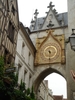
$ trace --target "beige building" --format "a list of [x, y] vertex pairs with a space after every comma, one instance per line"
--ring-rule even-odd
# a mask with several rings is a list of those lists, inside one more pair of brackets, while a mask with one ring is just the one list
[[29, 37], [29, 34], [30, 30], [29, 29], [24, 27], [22, 23], [20, 23], [20, 28], [18, 33], [17, 46], [16, 52], [15, 65], [17, 67], [18, 75], [18, 82], [20, 85], [21, 80], [26, 83], [26, 88], [29, 88], [27, 87], [31, 88], [32, 86], [33, 81], [34, 67], [34, 55], [36, 50], [32, 43], [32, 42]]
[[38, 100], [54, 100], [52, 92], [53, 91], [48, 88], [48, 83], [47, 85], [48, 81], [47, 80], [43, 80], [45, 81], [42, 81], [38, 89], [38, 91], [37, 96]]

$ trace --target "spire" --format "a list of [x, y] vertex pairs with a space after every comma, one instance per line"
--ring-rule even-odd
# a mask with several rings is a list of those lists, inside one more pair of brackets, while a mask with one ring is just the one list
[[35, 28], [36, 23], [38, 14], [39, 14], [38, 10], [36, 8], [34, 15], [34, 20], [32, 17], [31, 26], [32, 30], [36, 29]]

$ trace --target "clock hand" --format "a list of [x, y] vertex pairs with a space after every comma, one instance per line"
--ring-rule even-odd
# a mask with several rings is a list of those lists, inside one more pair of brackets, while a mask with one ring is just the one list
[[49, 61], [50, 59], [50, 55], [51, 51], [49, 49], [48, 53], [49, 51]]
[[48, 50], [49, 54], [51, 53], [50, 49], [49, 52]]

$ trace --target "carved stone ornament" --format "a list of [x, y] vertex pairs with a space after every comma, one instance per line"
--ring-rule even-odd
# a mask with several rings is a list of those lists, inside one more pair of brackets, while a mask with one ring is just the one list
[[64, 64], [65, 63], [65, 59], [64, 46], [64, 35], [55, 35], [54, 37], [53, 32], [54, 31], [50, 30], [49, 29], [47, 37], [39, 38], [37, 39], [36, 48], [37, 50], [35, 58], [35, 65], [44, 64], [51, 64], [49, 63], [53, 64], [56, 63], [60, 63]]

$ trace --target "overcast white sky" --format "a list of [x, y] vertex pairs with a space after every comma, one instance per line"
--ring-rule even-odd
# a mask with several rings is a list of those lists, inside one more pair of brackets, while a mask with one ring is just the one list
[[38, 9], [39, 14], [38, 17], [42, 17], [47, 15], [46, 14], [45, 12], [46, 12], [50, 9], [46, 7], [50, 5], [48, 4], [52, 1], [53, 3], [52, 4], [56, 6], [54, 7], [58, 13], [66, 12], [67, 10], [67, 0], [22, 0], [18, 0], [18, 4], [19, 14], [19, 18], [22, 23], [26, 26], [29, 27], [30, 25], [31, 20], [33, 17], [33, 15], [35, 11], [35, 9]]
[[49, 84], [48, 85], [51, 90], [52, 88], [53, 95], [63, 95], [64, 98], [67, 98], [67, 89], [66, 84], [67, 84], [65, 79], [61, 76], [58, 74], [54, 73], [49, 75], [44, 79], [47, 80], [48, 80]]
[[[46, 13], [44, 12], [46, 12], [50, 9], [46, 7], [50, 5], [48, 4], [52, 1], [54, 3], [52, 4], [56, 6], [54, 7], [58, 13], [68, 12], [67, 11], [67, 0], [22, 0], [18, 0], [18, 5], [19, 15], [19, 19], [23, 24], [24, 26], [29, 27], [30, 25], [30, 23], [33, 17], [33, 15], [35, 11], [35, 9], [38, 9], [39, 14], [38, 17], [42, 17], [46, 16]], [[65, 79], [61, 76], [60, 76], [57, 74], [52, 74], [47, 77], [45, 78], [49, 80], [49, 88], [52, 89], [54, 95], [63, 95], [65, 99], [66, 95], [66, 83]]]

